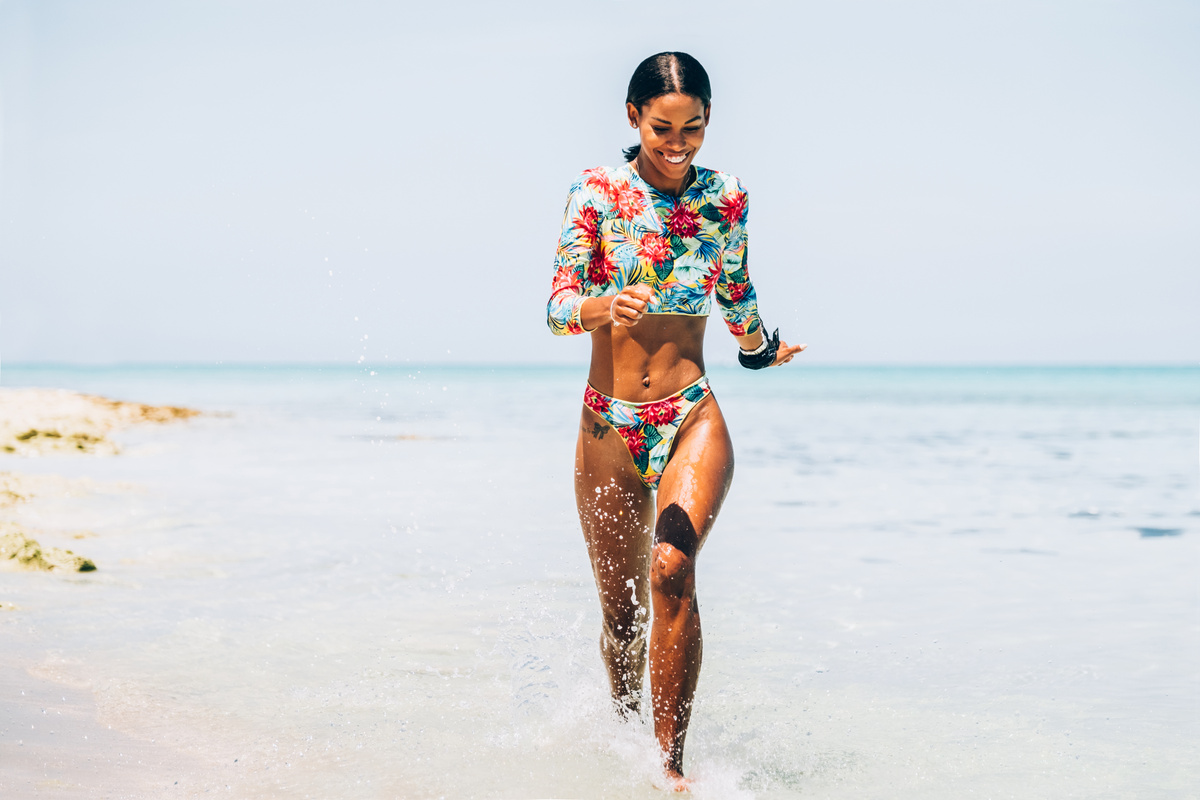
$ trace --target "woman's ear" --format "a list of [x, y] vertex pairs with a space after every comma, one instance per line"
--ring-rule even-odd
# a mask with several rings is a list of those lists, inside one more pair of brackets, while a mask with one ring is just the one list
[[704, 124], [706, 128], [710, 121], [711, 103], [705, 107], [704, 112]]
[[639, 110], [631, 103], [627, 103], [627, 114], [630, 125], [635, 129], [639, 127]]

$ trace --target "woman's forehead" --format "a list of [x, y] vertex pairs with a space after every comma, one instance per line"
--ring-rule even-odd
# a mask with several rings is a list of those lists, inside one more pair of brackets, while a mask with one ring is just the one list
[[680, 93], [672, 93], [658, 96], [645, 103], [644, 110], [648, 115], [662, 118], [671, 121], [688, 121], [692, 118], [703, 114], [704, 108], [702, 101], [697, 97]]

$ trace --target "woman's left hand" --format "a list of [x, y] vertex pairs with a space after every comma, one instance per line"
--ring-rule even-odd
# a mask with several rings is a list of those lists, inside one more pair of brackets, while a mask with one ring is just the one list
[[801, 344], [793, 346], [789, 346], [785, 341], [781, 341], [777, 351], [775, 360], [771, 366], [778, 366], [790, 362], [794, 356], [807, 348], [807, 344]]

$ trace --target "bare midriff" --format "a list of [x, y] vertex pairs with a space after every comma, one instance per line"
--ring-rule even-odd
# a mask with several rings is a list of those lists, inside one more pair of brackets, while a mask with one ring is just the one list
[[685, 388], [704, 374], [703, 343], [707, 317], [672, 314], [644, 314], [634, 326], [603, 325], [591, 332], [592, 348], [589, 382], [594, 389], [611, 397], [630, 402], [649, 402], [665, 398]]

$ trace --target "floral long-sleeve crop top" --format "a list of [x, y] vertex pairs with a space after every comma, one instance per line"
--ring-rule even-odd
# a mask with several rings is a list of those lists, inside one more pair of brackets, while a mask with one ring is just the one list
[[552, 292], [548, 305], [548, 323], [555, 335], [583, 334], [580, 312], [584, 299], [618, 294], [624, 286], [642, 282], [655, 289], [646, 314], [709, 315], [714, 291], [729, 330], [735, 335], [751, 334], [761, 326], [755, 293], [747, 271], [747, 194], [734, 176], [697, 166], [695, 180], [679, 198], [659, 191], [643, 180], [630, 163], [617, 168], [600, 167], [585, 171], [571, 186], [556, 255]]

